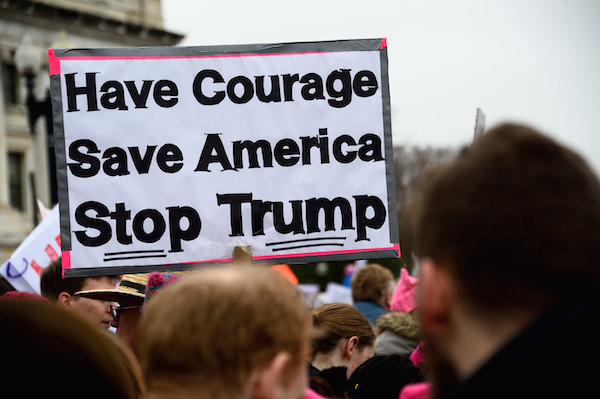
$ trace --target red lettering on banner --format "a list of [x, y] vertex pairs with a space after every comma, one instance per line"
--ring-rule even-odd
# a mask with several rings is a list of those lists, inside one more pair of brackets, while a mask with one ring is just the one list
[[60, 234], [56, 236], [55, 240], [58, 245], [59, 248], [61, 248], [61, 238]]
[[35, 271], [39, 276], [43, 268], [33, 260], [32, 260], [30, 265]]
[[49, 244], [48, 244], [45, 249], [46, 254], [47, 254], [51, 261], [57, 260], [59, 257], [59, 256], [52, 246]]

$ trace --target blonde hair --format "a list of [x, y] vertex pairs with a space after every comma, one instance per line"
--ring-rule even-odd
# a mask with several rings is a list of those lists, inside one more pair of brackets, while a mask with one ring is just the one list
[[292, 285], [279, 272], [259, 267], [219, 267], [184, 277], [149, 302], [141, 321], [139, 349], [142, 364], [150, 391], [154, 382], [162, 384], [172, 384], [209, 393], [211, 397], [232, 397], [242, 391], [253, 371], [282, 351], [290, 353], [292, 363], [284, 378], [286, 383], [290, 378], [289, 371], [304, 367], [308, 352], [310, 321], [310, 314]]

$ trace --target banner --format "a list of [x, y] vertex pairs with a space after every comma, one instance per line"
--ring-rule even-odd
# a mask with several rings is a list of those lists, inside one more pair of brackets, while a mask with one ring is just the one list
[[49, 213], [17, 248], [0, 268], [0, 272], [5, 279], [18, 291], [22, 291], [40, 294], [40, 272], [53, 261], [58, 259], [61, 249], [58, 205], [56, 206]]
[[56, 140], [63, 263], [66, 276], [107, 274], [170, 269], [176, 264], [231, 261], [234, 246], [250, 246], [254, 260], [295, 262], [400, 256], [395, 206], [386, 39], [364, 40], [236, 46], [49, 50], [52, 97]]

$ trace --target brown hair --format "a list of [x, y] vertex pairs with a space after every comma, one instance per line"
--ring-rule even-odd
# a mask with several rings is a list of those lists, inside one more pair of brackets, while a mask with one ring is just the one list
[[259, 267], [220, 267], [215, 269], [203, 270], [182, 278], [151, 299], [142, 317], [140, 328], [139, 351], [142, 365], [151, 391], [153, 383], [172, 384], [191, 389], [202, 389], [214, 397], [232, 397], [241, 392], [252, 372], [263, 363], [272, 359], [278, 352], [285, 351], [291, 355], [293, 368], [304, 367], [308, 353], [310, 322], [310, 313], [289, 281], [280, 272]]
[[[40, 275], [40, 286], [41, 294], [49, 300], [54, 302], [58, 300], [59, 294], [62, 292], [66, 292], [71, 295], [82, 289], [86, 280], [92, 278], [98, 278], [96, 277], [64, 278], [63, 277], [61, 258], [58, 258], [52, 262], [45, 268], [42, 271]], [[120, 276], [107, 276], [116, 282]]]
[[[28, 397], [45, 397], [50, 392], [60, 392], [62, 398], [101, 397], [139, 399], [143, 392], [143, 383], [132, 376], [128, 370], [138, 367], [137, 360], [133, 357], [126, 359], [120, 354], [120, 350], [108, 338], [108, 333], [94, 326], [78, 315], [52, 303], [29, 300], [0, 301], [0, 319], [4, 323], [0, 332], [0, 340], [4, 343], [3, 354], [8, 360], [2, 376], [16, 387], [26, 387]], [[37, 368], [33, 375], [23, 370], [29, 370], [34, 364]]]
[[146, 397], [146, 385], [141, 367], [138, 360], [131, 347], [121, 338], [115, 334], [107, 330], [100, 330], [102, 335], [109, 341], [109, 344], [113, 346], [116, 359], [118, 359], [124, 368], [125, 373], [121, 377], [129, 382], [131, 391], [137, 399], [142, 399]]
[[312, 313], [313, 325], [318, 336], [312, 341], [311, 362], [318, 353], [329, 354], [338, 344], [340, 340], [349, 338], [353, 336], [359, 337], [358, 347], [361, 348], [374, 345], [375, 339], [375, 335], [372, 326], [362, 313], [353, 306], [342, 303], [331, 303], [322, 305], [314, 309]]
[[528, 127], [506, 124], [487, 132], [472, 148], [465, 151], [446, 169], [437, 175], [425, 196], [416, 234], [418, 256], [431, 258], [450, 272], [465, 302], [488, 312], [524, 308], [534, 310], [543, 310], [600, 278], [600, 184], [596, 176], [578, 155]]
[[353, 277], [351, 281], [351, 289], [352, 297], [354, 302], [366, 301], [379, 303], [383, 301], [386, 290], [393, 290], [393, 283], [394, 277], [390, 270], [380, 265], [372, 263], [359, 270]]

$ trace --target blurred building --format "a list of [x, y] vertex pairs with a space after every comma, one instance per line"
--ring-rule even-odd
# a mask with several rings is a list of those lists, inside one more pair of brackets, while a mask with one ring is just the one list
[[160, 0], [0, 0], [0, 65], [1, 69], [0, 94], [0, 264], [4, 262], [10, 254], [30, 232], [39, 218], [39, 214], [36, 203], [38, 198], [47, 208], [56, 204], [56, 186], [53, 167], [53, 138], [49, 115], [51, 111], [48, 95], [49, 80], [47, 54], [47, 48], [73, 48], [163, 46], [176, 45], [183, 39], [183, 35], [165, 30], [163, 26], [163, 20]]

